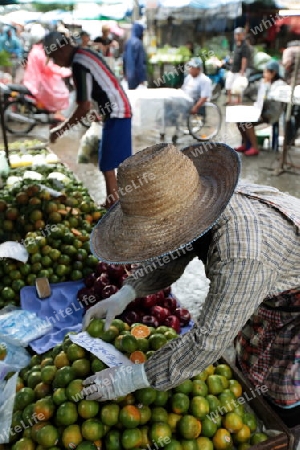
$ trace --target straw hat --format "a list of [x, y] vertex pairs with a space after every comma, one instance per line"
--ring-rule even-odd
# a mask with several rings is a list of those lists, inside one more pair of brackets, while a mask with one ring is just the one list
[[215, 223], [226, 207], [233, 193], [238, 181], [240, 169], [240, 160], [238, 154], [225, 144], [213, 143], [191, 145], [181, 151], [171, 144], [158, 144], [141, 151], [125, 160], [118, 168], [118, 183], [119, 201], [106, 213], [93, 230], [91, 237], [91, 250], [100, 260], [114, 264], [123, 264], [145, 262], [174, 252], [185, 247], [208, 231]]

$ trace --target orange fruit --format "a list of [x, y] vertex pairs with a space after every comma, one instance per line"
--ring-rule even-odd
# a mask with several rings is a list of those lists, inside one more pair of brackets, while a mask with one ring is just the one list
[[230, 450], [233, 448], [233, 444], [231, 436], [229, 432], [225, 429], [219, 428], [212, 439], [214, 447], [215, 450]]
[[68, 400], [66, 394], [66, 389], [64, 388], [59, 388], [55, 390], [52, 396], [53, 401], [55, 405], [60, 405], [66, 401]]
[[56, 412], [56, 418], [57, 422], [61, 427], [61, 425], [66, 426], [74, 424], [77, 420], [78, 416], [76, 405], [74, 403], [67, 401], [59, 406]]
[[253, 434], [250, 440], [251, 445], [255, 445], [265, 441], [269, 439], [269, 438], [265, 433], [259, 432]]
[[69, 360], [65, 352], [63, 351], [62, 351], [57, 355], [56, 356], [54, 360], [54, 365], [59, 369], [65, 366], [69, 366], [70, 364]]
[[240, 404], [239, 404], [234, 408], [233, 412], [237, 414], [242, 417], [244, 416], [245, 412], [244, 406]]
[[121, 410], [119, 416], [119, 420], [122, 425], [126, 428], [136, 428], [139, 424], [140, 426], [141, 415], [139, 410], [136, 406], [132, 405], [125, 405]]
[[150, 405], [155, 401], [156, 397], [156, 390], [150, 387], [146, 388], [145, 388], [137, 390], [134, 394], [136, 401], [140, 404], [149, 406]]
[[84, 378], [88, 376], [90, 372], [91, 368], [91, 365], [89, 360], [84, 358], [82, 359], [80, 359], [73, 362], [71, 367], [74, 369], [76, 377], [79, 377]]
[[16, 392], [19, 392], [23, 387], [24, 389], [24, 383], [21, 377], [19, 376], [18, 375], [16, 386]]
[[87, 331], [89, 335], [95, 338], [100, 338], [101, 334], [103, 333], [105, 322], [103, 319], [93, 319], [90, 323], [87, 328]]
[[210, 412], [218, 411], [218, 410], [220, 406], [220, 402], [218, 398], [218, 397], [215, 396], [211, 394], [210, 394], [206, 396], [206, 400], [207, 400], [209, 404], [209, 408]]
[[247, 443], [243, 443], [238, 446], [238, 450], [246, 450], [251, 449], [252, 445], [251, 447], [251, 444]]
[[205, 382], [201, 380], [194, 380], [192, 383], [192, 395], [195, 396], [201, 396], [206, 397], [206, 396], [208, 393], [208, 388]]
[[120, 431], [113, 429], [111, 430], [109, 430], [105, 437], [104, 443], [105, 447], [106, 450], [120, 450], [121, 446], [121, 435]]
[[164, 450], [182, 450], [181, 443], [175, 439], [171, 439], [171, 441], [167, 443], [164, 447]]
[[127, 353], [131, 353], [136, 352], [138, 347], [137, 340], [133, 335], [129, 334], [128, 335], [124, 335], [122, 341], [122, 350]]
[[232, 412], [237, 405], [237, 402], [235, 397], [233, 393], [229, 391], [230, 392], [222, 392], [218, 397], [218, 398], [220, 402], [220, 411], [222, 411], [222, 414], [230, 412]]
[[54, 415], [55, 407], [53, 401], [51, 397], [44, 397], [46, 398], [39, 399], [35, 404], [34, 408], [34, 412], [37, 416], [39, 419], [39, 413], [41, 418], [42, 416], [43, 418], [38, 420], [46, 421]]
[[31, 439], [27, 437], [24, 437], [17, 441], [15, 445], [15, 450], [35, 450], [35, 444]]
[[54, 378], [57, 371], [57, 367], [53, 365], [49, 365], [44, 367], [41, 369], [41, 378], [44, 383], [51, 384]]
[[150, 330], [148, 326], [144, 325], [136, 325], [138, 326], [134, 326], [131, 330], [131, 335], [133, 335], [136, 339], [147, 338], [150, 334]]
[[99, 410], [99, 404], [97, 401], [91, 400], [81, 400], [78, 405], [78, 413], [82, 418], [86, 419], [95, 417], [98, 414]]
[[135, 429], [127, 429], [122, 433], [121, 440], [122, 445], [125, 450], [131, 450], [129, 449], [139, 448], [142, 444], [143, 439], [141, 430], [137, 428]]
[[78, 425], [70, 425], [63, 430], [62, 437], [61, 439], [63, 444], [66, 449], [71, 450], [75, 448], [79, 445], [83, 438], [81, 433], [80, 426]]
[[83, 348], [78, 345], [74, 343], [72, 343], [68, 348], [66, 354], [67, 352], [67, 357], [70, 362], [72, 362], [76, 360], [84, 358], [86, 354], [86, 352]]
[[138, 351], [134, 351], [130, 356], [130, 360], [135, 364], [141, 364], [145, 363], [147, 359], [145, 354], [141, 351], [137, 350]]
[[170, 391], [156, 391], [156, 398], [154, 402], [153, 401], [153, 406], [165, 406], [168, 401], [168, 400], [170, 396]]
[[181, 440], [180, 442], [182, 450], [197, 450], [197, 441], [195, 440]]
[[49, 422], [38, 422], [33, 425], [31, 429], [31, 437], [36, 443], [37, 441], [37, 434], [40, 429], [51, 423]]
[[203, 419], [208, 415], [210, 411], [209, 408], [209, 404], [205, 397], [200, 396], [196, 396], [194, 397], [193, 397], [190, 403], [189, 411], [192, 415], [198, 419], [202, 420]]
[[51, 387], [50, 385], [43, 382], [41, 382], [37, 384], [34, 389], [35, 395], [37, 399], [40, 399], [50, 395], [52, 391]]
[[168, 416], [167, 422], [171, 429], [172, 433], [175, 433], [177, 429], [177, 425], [180, 420], [182, 417], [181, 415], [174, 413], [169, 413]]
[[[120, 409], [119, 405], [115, 404], [107, 404], [102, 407], [100, 413], [100, 417], [103, 424], [109, 426], [113, 426], [117, 424], [118, 422]], [[141, 408], [139, 408], [139, 409], [141, 413]]]
[[53, 381], [53, 387], [55, 388], [62, 387], [66, 387], [71, 381], [75, 379], [75, 372], [73, 368], [68, 366], [65, 366], [61, 368], [56, 372], [55, 377]]
[[243, 423], [248, 426], [251, 432], [255, 432], [257, 428], [257, 421], [255, 416], [254, 415], [254, 414], [249, 413], [245, 413], [242, 418], [243, 418]]
[[229, 388], [232, 393], [233, 393], [236, 398], [238, 398], [242, 396], [242, 387], [240, 383], [236, 380], [231, 379], [230, 381], [229, 379]]
[[218, 375], [220, 378], [222, 385], [225, 391], [228, 387], [229, 389], [229, 381], [226, 377], [222, 375]]
[[186, 380], [180, 384], [179, 385], [175, 387], [174, 391], [177, 392], [185, 394], [188, 394], [192, 392], [193, 388], [193, 382], [190, 380]]
[[201, 430], [201, 422], [191, 415], [184, 415], [180, 420], [178, 423], [178, 430], [182, 438], [186, 439], [187, 440], [195, 439], [200, 436]]
[[66, 388], [65, 393], [68, 400], [75, 402], [77, 402], [81, 399], [82, 399], [81, 393], [84, 387], [83, 388], [82, 380], [80, 379], [74, 379], [76, 380], [72, 380]]
[[218, 395], [223, 392], [224, 389], [220, 376], [216, 375], [209, 375], [206, 382], [208, 387], [208, 390], [209, 394], [216, 395]]
[[193, 377], [192, 379], [193, 381], [196, 380], [206, 381], [206, 380], [208, 376], [208, 374], [205, 370], [203, 371], [199, 374]]
[[57, 443], [59, 438], [59, 434], [57, 429], [52, 425], [45, 425], [44, 427], [40, 428], [37, 432], [37, 442], [44, 447], [51, 447], [56, 445]]
[[189, 409], [190, 401], [188, 396], [182, 393], [175, 393], [171, 398], [171, 406], [172, 412], [176, 413], [177, 414], [183, 414], [187, 413], [188, 409]]
[[246, 425], [243, 424], [242, 428], [237, 432], [233, 435], [233, 439], [234, 443], [247, 443], [250, 439], [251, 433], [250, 428]]
[[155, 423], [151, 425], [151, 427], [149, 431], [149, 437], [151, 441], [157, 443], [168, 440], [168, 439], [171, 440], [172, 436], [172, 432], [170, 427], [167, 423], [163, 422], [155, 422]]
[[197, 450], [214, 450], [213, 444], [211, 440], [209, 438], [205, 437], [198, 437], [196, 441], [197, 446]]
[[140, 413], [141, 417], [140, 422], [141, 425], [145, 425], [146, 423], [150, 421], [151, 417], [151, 410], [149, 407], [149, 406], [144, 405], [140, 405], [138, 406]]
[[228, 412], [223, 418], [222, 423], [224, 427], [225, 428], [231, 433], [237, 433], [243, 426], [243, 422], [241, 417], [235, 413], [233, 412]]
[[105, 430], [104, 426], [99, 420], [95, 419], [89, 419], [84, 422], [83, 423], [81, 427], [82, 436], [89, 441], [96, 441], [100, 439], [104, 436], [105, 432]]
[[233, 374], [231, 369], [229, 365], [225, 364], [218, 364], [215, 369], [215, 374], [225, 376], [228, 380], [232, 379]]
[[160, 406], [156, 407], [152, 407], [151, 412], [151, 422], [167, 422], [168, 418], [168, 413], [166, 409]]
[[202, 428], [201, 431], [201, 435], [205, 437], [209, 438], [213, 437], [217, 430], [217, 425], [211, 418], [207, 417], [205, 419], [201, 421]]

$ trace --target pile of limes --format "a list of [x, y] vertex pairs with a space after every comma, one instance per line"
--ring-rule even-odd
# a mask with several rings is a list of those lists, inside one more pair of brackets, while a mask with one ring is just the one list
[[[81, 450], [129, 450], [133, 449], [198, 450], [226, 450], [235, 448], [241, 450], [249, 449], [254, 444], [267, 439], [266, 435], [256, 432], [257, 424], [255, 416], [246, 412], [244, 405], [237, 401], [243, 395], [240, 383], [233, 379], [231, 368], [225, 364], [211, 365], [202, 373], [168, 391], [157, 391], [149, 387], [113, 401], [101, 402], [87, 400], [82, 396], [83, 380], [96, 372], [104, 370], [107, 366], [95, 356], [71, 341], [68, 334], [62, 343], [42, 356], [34, 354], [29, 366], [21, 371], [19, 375], [11, 430], [10, 443], [12, 450], [74, 449]], [[88, 329], [90, 334], [114, 344], [135, 363], [142, 363], [155, 351], [171, 339], [176, 338], [174, 330], [165, 328], [153, 329], [140, 324], [135, 324], [130, 327], [116, 318], [108, 331], [104, 331], [102, 320], [93, 320]]]
[[[53, 167], [42, 166], [35, 169], [45, 178], [39, 183], [33, 183], [32, 180], [24, 179], [11, 188], [6, 187], [1, 191], [0, 206], [0, 243], [7, 241], [14, 241], [22, 243], [29, 253], [29, 258], [26, 264], [16, 261], [13, 257], [0, 260], [0, 309], [8, 303], [19, 305], [19, 293], [21, 288], [27, 285], [34, 285], [36, 278], [47, 277], [51, 283], [80, 280], [92, 272], [98, 261], [90, 254], [89, 239], [90, 232], [105, 211], [96, 207], [87, 190], [69, 171], [62, 166], [57, 166], [56, 171], [69, 175], [70, 183], [59, 189], [61, 195], [57, 196], [43, 186], [55, 188], [55, 180], [48, 178], [49, 173], [53, 171]], [[27, 169], [16, 169], [19, 175]]]

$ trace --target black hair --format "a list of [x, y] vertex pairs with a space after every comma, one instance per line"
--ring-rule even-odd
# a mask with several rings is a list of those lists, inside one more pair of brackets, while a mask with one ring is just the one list
[[86, 36], [90, 37], [90, 34], [86, 31], [82, 30], [80, 33], [80, 37]]

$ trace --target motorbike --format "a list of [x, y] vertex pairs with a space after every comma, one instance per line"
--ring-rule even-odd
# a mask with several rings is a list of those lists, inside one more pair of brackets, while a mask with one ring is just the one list
[[211, 101], [217, 101], [220, 96], [225, 86], [226, 71], [228, 67], [228, 62], [227, 57], [221, 61], [216, 58], [211, 58], [205, 62], [205, 74], [211, 79], [212, 83], [212, 94]]
[[258, 90], [261, 80], [263, 77], [263, 71], [254, 69], [250, 73], [247, 78], [248, 78], [248, 85], [246, 88], [243, 93], [243, 98], [247, 98], [253, 102], [255, 102], [257, 97]]

